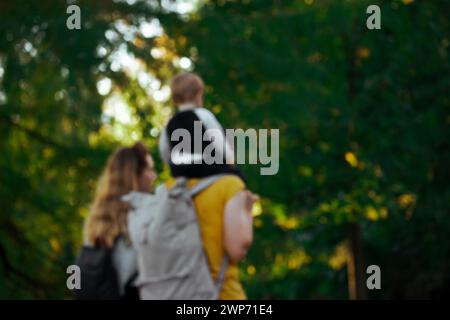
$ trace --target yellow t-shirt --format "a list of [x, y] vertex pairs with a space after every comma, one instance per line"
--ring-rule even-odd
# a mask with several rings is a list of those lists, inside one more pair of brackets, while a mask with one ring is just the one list
[[[194, 201], [198, 218], [202, 240], [214, 281], [216, 281], [221, 267], [223, 258], [225, 254], [223, 236], [223, 225], [224, 209], [227, 202], [235, 195], [239, 192], [245, 189], [245, 183], [238, 177], [229, 175], [219, 179], [194, 197]], [[239, 280], [238, 269], [236, 264], [230, 261], [227, 268], [219, 297], [220, 299], [225, 300], [246, 299], [246, 295]], [[176, 179], [170, 178], [165, 184], [167, 188], [173, 187]], [[198, 179], [188, 179], [188, 186], [191, 188], [200, 180]]]

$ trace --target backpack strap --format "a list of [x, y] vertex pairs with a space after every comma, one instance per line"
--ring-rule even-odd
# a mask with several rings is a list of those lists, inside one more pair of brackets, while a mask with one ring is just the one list
[[229, 259], [229, 258], [226, 252], [224, 255], [224, 256], [221, 267], [220, 272], [219, 272], [216, 284], [217, 290], [217, 295], [219, 296], [224, 280], [227, 267], [228, 267]]
[[195, 186], [190, 189], [190, 193], [191, 197], [193, 197], [200, 192], [205, 189], [213, 183], [219, 179], [223, 177], [227, 176], [227, 174], [216, 174], [218, 175], [214, 175], [204, 178], [202, 178]]

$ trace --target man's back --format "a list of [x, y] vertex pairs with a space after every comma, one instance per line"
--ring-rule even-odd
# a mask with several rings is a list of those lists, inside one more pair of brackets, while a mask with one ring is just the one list
[[[224, 210], [226, 203], [238, 193], [245, 189], [245, 184], [239, 177], [230, 175], [221, 178], [204, 190], [195, 196], [194, 199], [203, 244], [208, 260], [213, 279], [217, 280], [222, 261], [225, 254], [223, 234], [224, 222]], [[231, 260], [226, 272], [220, 295], [220, 299], [246, 299], [245, 293], [239, 281], [238, 268]], [[192, 187], [198, 183], [199, 179], [192, 178], [188, 182], [189, 187]], [[171, 178], [165, 184], [169, 189], [175, 183], [175, 179]]]

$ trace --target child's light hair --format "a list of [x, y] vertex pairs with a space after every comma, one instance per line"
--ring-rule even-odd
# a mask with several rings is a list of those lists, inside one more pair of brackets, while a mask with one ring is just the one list
[[202, 79], [197, 75], [193, 73], [186, 72], [177, 75], [174, 77], [171, 83], [172, 99], [175, 104], [178, 105], [185, 103], [194, 102], [199, 92], [203, 92], [204, 86]]

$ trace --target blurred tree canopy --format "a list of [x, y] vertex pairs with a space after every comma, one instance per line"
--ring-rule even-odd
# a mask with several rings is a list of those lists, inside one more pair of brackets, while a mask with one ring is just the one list
[[[280, 170], [276, 176], [261, 176], [257, 165], [242, 166], [251, 188], [262, 196], [262, 206], [255, 209], [255, 242], [240, 271], [249, 298], [355, 298], [355, 282], [365, 285], [365, 267], [374, 264], [381, 267], [382, 289], [368, 292], [368, 298], [431, 298], [450, 294], [449, 199], [449, 93], [450, 82], [448, 18], [450, 3], [406, 0], [377, 1], [382, 13], [382, 30], [366, 29], [366, 9], [373, 1], [290, 0], [206, 1], [106, 1], [19, 0], [0, 3], [0, 203], [0, 298], [68, 298], [65, 268], [72, 264], [81, 244], [81, 229], [98, 177], [109, 153], [117, 146], [144, 139], [157, 159], [156, 137], [172, 110], [167, 83], [181, 69], [196, 70], [206, 81], [206, 104], [227, 128], [280, 128]], [[82, 30], [66, 29], [67, 5], [76, 3], [81, 9]], [[162, 181], [169, 173], [157, 162]]]

